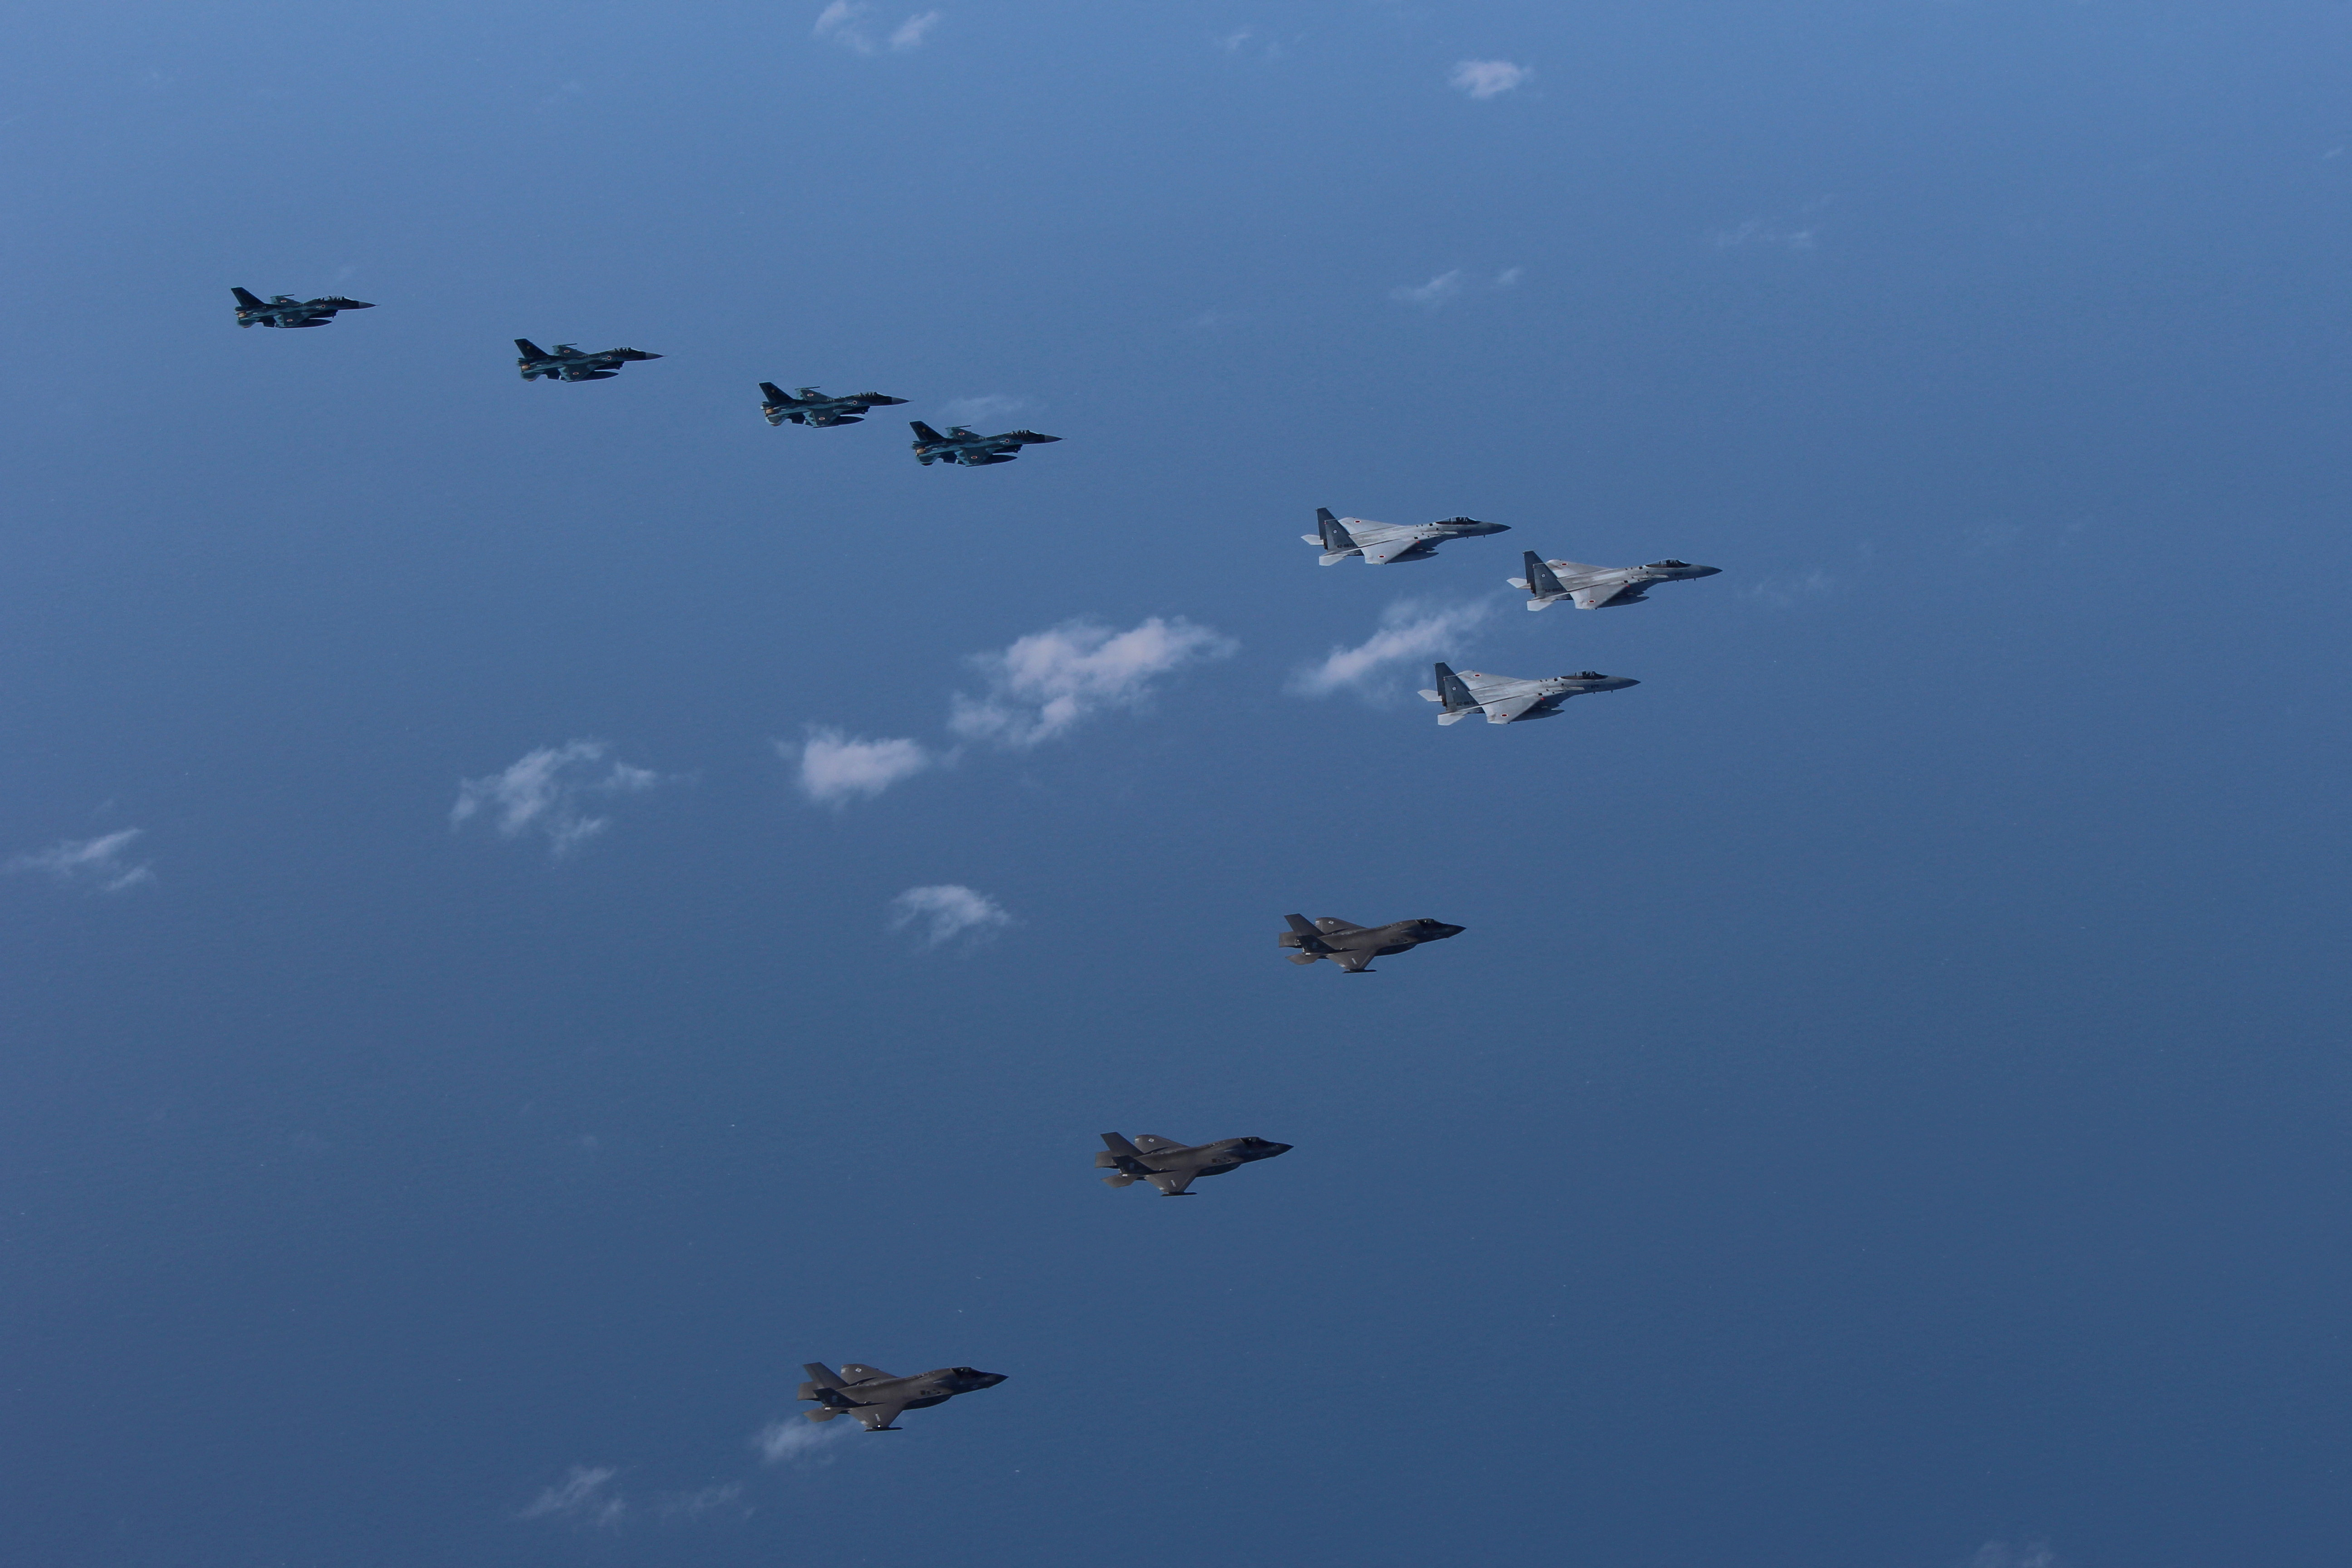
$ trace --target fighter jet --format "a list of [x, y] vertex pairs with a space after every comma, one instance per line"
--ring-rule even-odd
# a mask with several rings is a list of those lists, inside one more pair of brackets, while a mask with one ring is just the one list
[[868, 1432], [897, 1429], [892, 1423], [905, 1410], [937, 1405], [958, 1394], [992, 1387], [1006, 1380], [1005, 1375], [981, 1372], [967, 1366], [945, 1368], [902, 1378], [861, 1363], [845, 1363], [837, 1375], [821, 1363], [806, 1363], [803, 1368], [811, 1379], [799, 1384], [798, 1399], [818, 1403], [818, 1408], [803, 1413], [811, 1422], [824, 1422], [845, 1413], [854, 1415]]
[[304, 328], [328, 325], [339, 310], [375, 308], [371, 304], [336, 295], [299, 301], [288, 295], [274, 295], [267, 302], [241, 288], [234, 288], [236, 326], [242, 328], [258, 325], [273, 328]]
[[772, 427], [787, 422], [822, 427], [862, 422], [862, 416], [875, 406], [901, 405], [908, 400], [870, 393], [835, 397], [819, 396], [816, 387], [800, 387], [797, 396], [787, 395], [774, 384], [763, 382], [759, 384], [766, 398], [761, 410]]
[[518, 362], [520, 376], [528, 382], [542, 377], [568, 382], [612, 378], [624, 363], [654, 360], [664, 356], [625, 347], [589, 353], [571, 344], [558, 343], [551, 352], [541, 349], [529, 340], [513, 340], [520, 353]]
[[981, 466], [1015, 461], [1019, 447], [1027, 445], [1056, 442], [1063, 438], [1020, 429], [991, 437], [981, 437], [962, 426], [952, 426], [945, 437], [921, 421], [909, 421], [917, 438], [911, 445], [919, 463], [928, 467], [937, 460], [967, 466]]
[[1096, 1167], [1118, 1173], [1101, 1179], [1109, 1186], [1122, 1189], [1142, 1180], [1156, 1187], [1163, 1196], [1191, 1195], [1187, 1188], [1195, 1178], [1225, 1173], [1245, 1163], [1286, 1153], [1293, 1146], [1253, 1137], [1230, 1139], [1199, 1146], [1188, 1146], [1158, 1135], [1140, 1134], [1131, 1142], [1115, 1131], [1100, 1135], [1108, 1149], [1095, 1157]]
[[1278, 934], [1278, 946], [1302, 950], [1289, 959], [1295, 964], [1310, 964], [1328, 957], [1349, 973], [1370, 973], [1369, 966], [1373, 958], [1404, 952], [1423, 942], [1451, 938], [1466, 928], [1429, 919], [1399, 921], [1378, 928], [1366, 928], [1331, 917], [1322, 917], [1310, 923], [1300, 914], [1286, 916], [1290, 930]]
[[1493, 725], [1554, 716], [1570, 697], [1624, 689], [1640, 683], [1633, 679], [1610, 677], [1590, 670], [1549, 679], [1518, 679], [1470, 671], [1455, 672], [1441, 661], [1434, 666], [1437, 688], [1418, 692], [1425, 700], [1444, 705], [1437, 720], [1439, 725], [1450, 725], [1482, 710]]
[[1608, 568], [1559, 560], [1545, 561], [1529, 550], [1524, 552], [1525, 576], [1507, 578], [1508, 584], [1529, 593], [1528, 611], [1541, 610], [1565, 598], [1572, 601], [1578, 609], [1613, 607], [1644, 602], [1647, 586], [1659, 582], [1697, 579], [1720, 574], [1720, 569], [1695, 564], [1671, 558], [1636, 567]]
[[1508, 525], [1488, 523], [1460, 516], [1416, 526], [1384, 524], [1353, 517], [1339, 519], [1327, 509], [1318, 508], [1318, 532], [1301, 536], [1306, 542], [1321, 547], [1320, 565], [1328, 566], [1358, 554], [1369, 565], [1431, 559], [1437, 545], [1451, 540], [1508, 531]]

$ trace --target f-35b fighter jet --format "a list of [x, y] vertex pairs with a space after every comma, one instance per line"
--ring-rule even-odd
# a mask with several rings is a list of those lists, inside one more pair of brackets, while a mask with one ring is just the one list
[[1108, 1150], [1095, 1157], [1096, 1167], [1117, 1172], [1101, 1179], [1111, 1187], [1123, 1188], [1142, 1181], [1153, 1185], [1164, 1196], [1190, 1195], [1188, 1186], [1198, 1177], [1225, 1173], [1245, 1163], [1286, 1153], [1293, 1146], [1253, 1137], [1230, 1139], [1199, 1146], [1188, 1146], [1158, 1135], [1139, 1134], [1132, 1142], [1115, 1131], [1100, 1135]]
[[1437, 723], [1447, 726], [1483, 710], [1489, 723], [1500, 724], [1556, 715], [1563, 702], [1575, 696], [1621, 689], [1640, 684], [1633, 679], [1610, 677], [1592, 670], [1548, 679], [1522, 679], [1496, 676], [1475, 671], [1455, 672], [1441, 661], [1434, 666], [1437, 689], [1421, 689], [1419, 696], [1444, 706]]
[[945, 436], [922, 422], [909, 421], [917, 439], [911, 444], [919, 462], [925, 467], [938, 461], [966, 466], [982, 466], [1015, 460], [1021, 446], [1057, 442], [1063, 438], [1019, 429], [992, 437], [981, 437], [962, 426], [952, 426]]
[[339, 310], [372, 309], [374, 305], [336, 295], [299, 301], [288, 295], [274, 295], [267, 302], [241, 288], [234, 288], [236, 326], [243, 328], [257, 325], [273, 328], [304, 328], [328, 325]]
[[1278, 934], [1278, 946], [1301, 950], [1289, 960], [1296, 964], [1310, 964], [1327, 957], [1349, 973], [1370, 973], [1369, 966], [1373, 958], [1402, 952], [1422, 943], [1454, 937], [1467, 928], [1428, 919], [1408, 920], [1370, 929], [1328, 916], [1310, 922], [1298, 913], [1286, 916], [1290, 930]]
[[1559, 560], [1545, 561], [1531, 551], [1524, 552], [1524, 576], [1507, 579], [1509, 584], [1529, 593], [1528, 611], [1541, 610], [1566, 598], [1580, 609], [1612, 607], [1644, 602], [1647, 586], [1661, 582], [1696, 579], [1718, 574], [1721, 569], [1694, 564], [1671, 558], [1636, 567], [1608, 568]]
[[1366, 564], [1372, 565], [1431, 559], [1437, 545], [1451, 540], [1508, 531], [1508, 525], [1490, 523], [1459, 516], [1423, 525], [1391, 525], [1352, 517], [1340, 519], [1326, 509], [1318, 508], [1318, 532], [1301, 536], [1306, 542], [1321, 547], [1320, 565], [1334, 565], [1352, 555], [1360, 555]]
[[862, 416], [876, 406], [902, 405], [908, 400], [871, 393], [833, 397], [820, 396], [815, 387], [801, 386], [796, 396], [785, 394], [774, 384], [763, 382], [759, 384], [765, 397], [761, 411], [772, 427], [787, 422], [822, 427], [862, 422]]
[[818, 1408], [802, 1413], [813, 1422], [825, 1422], [844, 1413], [853, 1415], [868, 1432], [896, 1429], [892, 1422], [905, 1410], [937, 1405], [958, 1394], [990, 1388], [1006, 1380], [1005, 1375], [981, 1372], [970, 1367], [951, 1367], [900, 1378], [862, 1363], [845, 1363], [837, 1375], [821, 1363], [806, 1363], [803, 1368], [811, 1379], [799, 1384], [798, 1399], [817, 1403]]
[[517, 361], [521, 377], [528, 382], [542, 377], [568, 382], [612, 378], [624, 363], [654, 360], [664, 356], [627, 347], [593, 353], [584, 352], [571, 344], [557, 343], [552, 351], [542, 350], [529, 340], [513, 340], [520, 356]]

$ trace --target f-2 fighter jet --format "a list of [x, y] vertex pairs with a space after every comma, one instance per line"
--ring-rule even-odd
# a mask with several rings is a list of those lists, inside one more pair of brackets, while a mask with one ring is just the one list
[[340, 310], [372, 309], [374, 305], [339, 296], [328, 296], [308, 300], [297, 300], [287, 295], [274, 295], [267, 302], [241, 288], [233, 288], [236, 325], [241, 328], [257, 325], [272, 328], [304, 328], [328, 325]]
[[1437, 545], [1451, 540], [1508, 531], [1508, 526], [1459, 516], [1423, 525], [1391, 525], [1352, 517], [1339, 518], [1327, 509], [1318, 508], [1318, 532], [1301, 536], [1306, 542], [1322, 548], [1319, 564], [1328, 566], [1358, 554], [1368, 566], [1430, 559]]
[[893, 1429], [896, 1417], [905, 1410], [937, 1405], [956, 1395], [992, 1387], [1006, 1380], [1004, 1376], [959, 1365], [901, 1378], [861, 1363], [845, 1363], [837, 1375], [821, 1363], [803, 1364], [810, 1380], [800, 1384], [798, 1398], [817, 1403], [818, 1408], [802, 1413], [813, 1422], [825, 1422], [845, 1412], [855, 1417], [869, 1432]]
[[528, 382], [542, 377], [568, 382], [612, 378], [622, 363], [657, 359], [664, 356], [630, 348], [620, 348], [593, 353], [579, 350], [575, 345], [558, 343], [552, 351], [543, 350], [529, 340], [513, 340], [520, 354], [517, 363], [522, 379]]
[[1245, 1163], [1286, 1153], [1293, 1146], [1254, 1137], [1229, 1139], [1200, 1146], [1188, 1146], [1160, 1136], [1139, 1133], [1132, 1142], [1115, 1131], [1100, 1135], [1108, 1149], [1095, 1157], [1096, 1168], [1117, 1172], [1101, 1179], [1108, 1185], [1121, 1189], [1140, 1181], [1151, 1184], [1164, 1196], [1192, 1195], [1186, 1190], [1195, 1178], [1225, 1173]]
[[1021, 429], [986, 437], [961, 426], [952, 426], [945, 436], [920, 421], [909, 421], [917, 439], [911, 444], [919, 462], [925, 467], [938, 461], [966, 466], [982, 466], [1016, 460], [1019, 448], [1026, 445], [1059, 442], [1062, 438]]
[[1636, 567], [1608, 568], [1559, 560], [1546, 561], [1531, 551], [1524, 552], [1524, 576], [1506, 579], [1510, 585], [1529, 593], [1528, 611], [1541, 610], [1566, 598], [1580, 609], [1612, 607], [1644, 602], [1646, 589], [1654, 583], [1696, 579], [1718, 574], [1721, 569], [1694, 564], [1671, 558]]
[[901, 405], [908, 400], [871, 393], [832, 397], [819, 395], [816, 387], [800, 387], [797, 396], [786, 394], [774, 384], [763, 382], [759, 384], [766, 399], [761, 410], [772, 427], [787, 422], [822, 427], [862, 422], [862, 416], [875, 406]]
[[1365, 928], [1330, 916], [1309, 922], [1301, 914], [1286, 916], [1290, 930], [1278, 934], [1278, 946], [1301, 950], [1289, 960], [1296, 964], [1311, 964], [1327, 957], [1349, 973], [1369, 973], [1372, 959], [1406, 951], [1423, 942], [1457, 936], [1465, 927], [1429, 919], [1399, 921], [1378, 928]]
[[1544, 679], [1522, 679], [1496, 676], [1476, 671], [1455, 672], [1441, 661], [1434, 666], [1437, 689], [1419, 691], [1424, 700], [1444, 704], [1437, 723], [1448, 726], [1483, 710], [1489, 723], [1498, 724], [1554, 716], [1565, 701], [1576, 696], [1624, 689], [1639, 684], [1634, 679], [1610, 677], [1591, 669], [1572, 675]]

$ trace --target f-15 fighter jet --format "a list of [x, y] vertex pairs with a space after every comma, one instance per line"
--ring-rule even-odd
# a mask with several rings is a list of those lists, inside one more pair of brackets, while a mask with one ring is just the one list
[[328, 325], [338, 311], [375, 308], [371, 304], [336, 295], [299, 301], [288, 295], [274, 295], [267, 302], [241, 288], [234, 288], [236, 325], [242, 328], [258, 325], [273, 328], [303, 328]]
[[1253, 1137], [1230, 1139], [1199, 1146], [1188, 1146], [1158, 1135], [1140, 1134], [1131, 1142], [1115, 1131], [1100, 1135], [1108, 1150], [1095, 1157], [1096, 1167], [1118, 1173], [1101, 1179], [1111, 1187], [1123, 1188], [1142, 1181], [1153, 1185], [1164, 1196], [1188, 1195], [1189, 1184], [1199, 1177], [1225, 1173], [1245, 1163], [1286, 1153], [1293, 1146]]
[[1590, 669], [1574, 675], [1543, 679], [1517, 679], [1465, 670], [1458, 675], [1442, 661], [1434, 666], [1437, 688], [1418, 692], [1425, 700], [1444, 705], [1436, 721], [1447, 726], [1483, 710], [1489, 723], [1498, 724], [1552, 716], [1572, 697], [1628, 688], [1640, 683], [1633, 679], [1610, 677]]
[[529, 340], [513, 340], [520, 353], [518, 363], [520, 374], [527, 382], [542, 377], [568, 382], [612, 378], [624, 363], [654, 360], [664, 356], [627, 347], [593, 353], [584, 352], [570, 344], [558, 343], [551, 352], [541, 349]]
[[1057, 442], [1063, 438], [1021, 429], [990, 437], [979, 436], [964, 426], [952, 425], [945, 437], [921, 421], [909, 421], [917, 439], [911, 445], [919, 463], [928, 467], [937, 460], [966, 466], [982, 466], [1016, 460], [1021, 446]]
[[820, 396], [815, 387], [801, 386], [796, 396], [785, 394], [774, 384], [763, 382], [759, 384], [766, 399], [761, 410], [772, 427], [787, 422], [822, 427], [862, 422], [862, 416], [876, 406], [902, 405], [908, 400], [871, 393], [833, 397]]
[[1524, 576], [1507, 579], [1509, 584], [1529, 593], [1528, 611], [1540, 610], [1566, 598], [1580, 609], [1612, 607], [1644, 602], [1647, 586], [1659, 582], [1696, 579], [1717, 574], [1721, 569], [1694, 564], [1671, 558], [1636, 567], [1608, 568], [1559, 560], [1545, 561], [1531, 551], [1524, 552]]
[[1302, 950], [1289, 959], [1296, 964], [1310, 964], [1327, 957], [1349, 973], [1367, 973], [1373, 958], [1404, 952], [1423, 942], [1457, 936], [1465, 927], [1427, 919], [1400, 921], [1377, 928], [1365, 928], [1331, 917], [1322, 917], [1310, 923], [1300, 914], [1286, 916], [1290, 930], [1278, 934], [1278, 946]]
[[806, 1363], [803, 1368], [811, 1379], [800, 1384], [797, 1398], [816, 1403], [819, 1408], [802, 1413], [813, 1422], [824, 1422], [845, 1413], [855, 1416], [868, 1432], [896, 1429], [892, 1422], [905, 1410], [937, 1405], [958, 1394], [990, 1388], [1006, 1380], [1004, 1376], [961, 1365], [901, 1378], [861, 1363], [845, 1363], [837, 1375], [821, 1363]]
[[1461, 516], [1416, 526], [1384, 524], [1353, 517], [1339, 519], [1327, 509], [1318, 508], [1318, 532], [1301, 536], [1306, 542], [1321, 547], [1320, 565], [1333, 565], [1352, 555], [1360, 555], [1368, 565], [1431, 559], [1436, 546], [1450, 540], [1508, 531], [1508, 525], [1489, 523]]

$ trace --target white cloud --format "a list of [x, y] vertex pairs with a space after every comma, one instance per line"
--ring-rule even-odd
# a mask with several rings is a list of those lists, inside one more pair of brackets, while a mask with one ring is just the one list
[[1532, 68], [1504, 60], [1465, 60], [1458, 63], [1448, 80], [1449, 85], [1465, 92], [1475, 100], [1484, 100], [1514, 89], [1533, 75]]
[[[832, 41], [862, 55], [875, 55], [881, 47], [867, 22], [875, 7], [862, 0], [834, 0], [821, 12], [812, 30], [813, 37]], [[888, 35], [887, 47], [901, 51], [919, 47], [942, 17], [943, 12], [934, 10], [910, 15]]]
[[889, 930], [902, 931], [918, 922], [927, 922], [925, 946], [937, 947], [967, 934], [984, 936], [1013, 923], [1012, 916], [993, 900], [961, 884], [911, 888], [892, 900]]
[[1198, 660], [1230, 656], [1239, 645], [1210, 628], [1179, 618], [1166, 620], [1154, 616], [1126, 631], [1078, 620], [1019, 638], [1003, 652], [974, 657], [972, 662], [987, 675], [991, 689], [983, 699], [955, 695], [950, 727], [957, 734], [1009, 747], [1028, 747], [1059, 735], [1099, 710], [1139, 706], [1156, 679]]
[[1297, 694], [1323, 697], [1348, 687], [1359, 687], [1391, 665], [1446, 655], [1462, 636], [1487, 617], [1493, 606], [1489, 601], [1433, 608], [1413, 600], [1398, 600], [1382, 613], [1381, 629], [1358, 646], [1336, 647], [1318, 665], [1301, 668], [1295, 673], [1289, 688]]
[[1768, 219], [1752, 219], [1733, 229], [1717, 232], [1711, 241], [1717, 248], [1735, 248], [1751, 246], [1769, 246], [1794, 252], [1807, 252], [1817, 248], [1817, 232], [1813, 227], [1793, 228]]
[[1398, 302], [1412, 303], [1434, 308], [1455, 297], [1461, 290], [1461, 269], [1454, 269], [1434, 277], [1423, 286], [1399, 287], [1391, 290], [1391, 298]]
[[604, 766], [610, 747], [602, 741], [574, 740], [560, 747], [537, 748], [499, 773], [462, 781], [450, 819], [454, 828], [488, 811], [499, 836], [511, 839], [530, 831], [545, 834], [558, 858], [609, 828], [610, 817], [586, 815], [583, 804], [596, 797], [645, 793], [663, 781], [655, 772], [616, 761]]
[[1493, 286], [1497, 289], [1508, 289], [1516, 286], [1520, 280], [1523, 275], [1523, 268], [1512, 267], [1500, 271], [1494, 280]]
[[829, 1461], [831, 1456], [819, 1452], [858, 1427], [855, 1421], [837, 1418], [826, 1424], [813, 1423], [803, 1417], [773, 1421], [753, 1436], [751, 1441], [768, 1464], [783, 1464], [814, 1458]]
[[950, 400], [944, 407], [945, 416], [950, 424], [970, 426], [983, 421], [1001, 420], [1030, 409], [1035, 405], [1031, 398], [992, 394]]
[[664, 1518], [681, 1518], [689, 1522], [698, 1521], [707, 1514], [736, 1503], [744, 1489], [740, 1482], [702, 1488], [693, 1492], [663, 1494], [656, 1505], [657, 1511]]
[[801, 788], [811, 800], [823, 805], [844, 805], [855, 797], [874, 798], [892, 785], [943, 761], [914, 740], [899, 738], [874, 740], [849, 737], [837, 729], [811, 727], [805, 743], [774, 742], [778, 752], [788, 760], [798, 759]]
[[154, 879], [149, 863], [131, 864], [124, 852], [145, 830], [133, 827], [80, 841], [64, 840], [48, 849], [19, 855], [0, 865], [0, 870], [14, 872], [45, 872], [66, 885], [88, 888], [105, 893], [117, 893]]
[[619, 1523], [628, 1510], [625, 1500], [604, 1489], [618, 1473], [616, 1467], [574, 1467], [562, 1485], [548, 1488], [515, 1516], [523, 1520], [549, 1518], [584, 1523], [598, 1528], [610, 1528]]
[[895, 50], [910, 49], [920, 46], [933, 27], [940, 22], [943, 14], [936, 9], [911, 16], [890, 35], [889, 47]]

